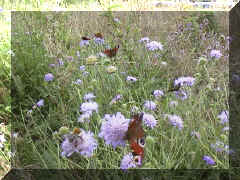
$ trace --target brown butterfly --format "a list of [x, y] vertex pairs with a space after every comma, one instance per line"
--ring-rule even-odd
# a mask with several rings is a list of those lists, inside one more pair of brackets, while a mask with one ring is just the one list
[[177, 85], [169, 89], [167, 92], [171, 92], [178, 91], [180, 90], [181, 86], [180, 84]]
[[129, 124], [128, 129], [124, 138], [125, 139], [129, 141], [130, 147], [131, 148], [133, 152], [134, 160], [138, 163], [140, 163], [144, 156], [144, 148], [143, 148], [145, 144], [145, 133], [142, 127], [142, 121], [144, 113], [139, 113], [141, 114], [134, 115], [130, 123]]
[[87, 37], [83, 37], [80, 39], [85, 40], [91, 40], [91, 39]]
[[101, 33], [97, 33], [93, 35], [97, 38], [99, 38], [103, 39], [103, 35]]
[[116, 47], [111, 49], [107, 49], [103, 51], [104, 54], [111, 58], [115, 56], [116, 56], [118, 50], [120, 46], [118, 44]]

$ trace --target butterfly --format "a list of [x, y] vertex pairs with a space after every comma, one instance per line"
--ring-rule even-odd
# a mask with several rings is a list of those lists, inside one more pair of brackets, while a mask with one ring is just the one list
[[118, 45], [116, 46], [114, 47], [116, 48], [108, 49], [104, 50], [103, 53], [109, 57], [111, 58], [112, 57], [116, 56], [118, 50], [120, 46]]
[[124, 139], [128, 140], [131, 148], [133, 152], [132, 153], [134, 157], [134, 161], [138, 164], [140, 164], [144, 156], [145, 135], [145, 133], [142, 127], [142, 121], [144, 113], [141, 113], [133, 116], [131, 121], [129, 124], [128, 129], [125, 135]]
[[99, 38], [103, 39], [103, 35], [101, 33], [97, 33], [93, 35], [97, 38]]
[[168, 92], [179, 91], [181, 87], [181, 85], [179, 84], [169, 89]]
[[83, 37], [80, 39], [85, 40], [91, 40], [91, 39], [87, 37]]

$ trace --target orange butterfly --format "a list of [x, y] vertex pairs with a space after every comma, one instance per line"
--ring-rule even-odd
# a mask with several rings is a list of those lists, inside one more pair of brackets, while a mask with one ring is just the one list
[[101, 33], [97, 33], [93, 35], [97, 38], [99, 38], [103, 39], [103, 35]]
[[107, 49], [103, 51], [104, 54], [111, 58], [115, 56], [116, 56], [118, 50], [120, 46], [118, 44], [115, 48], [111, 49]]
[[87, 37], [83, 37], [80, 39], [85, 40], [91, 40], [91, 39]]

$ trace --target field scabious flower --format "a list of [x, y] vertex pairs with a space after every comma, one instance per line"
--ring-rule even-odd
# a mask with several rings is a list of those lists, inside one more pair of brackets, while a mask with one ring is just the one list
[[140, 39], [139, 42], [142, 43], [147, 43], [151, 40], [147, 37], [144, 37]]
[[137, 78], [131, 76], [127, 76], [126, 81], [132, 82], [136, 82], [137, 80]]
[[148, 109], [149, 110], [155, 110], [157, 105], [155, 105], [157, 104], [152, 101], [147, 101], [149, 100], [145, 101], [144, 105], [143, 103], [144, 108]]
[[79, 67], [80, 71], [85, 71], [85, 66], [83, 65]]
[[116, 112], [118, 113], [112, 115], [108, 114], [105, 115], [103, 121], [99, 135], [99, 137], [104, 138], [105, 142], [109, 145], [110, 144], [115, 148], [118, 146], [125, 146], [125, 142], [124, 138], [125, 134], [128, 129], [128, 125], [130, 120], [125, 118], [120, 112]]
[[164, 92], [160, 90], [155, 90], [154, 89], [153, 94], [155, 97], [156, 98], [158, 98], [164, 96]]
[[79, 153], [84, 156], [87, 157], [88, 157], [92, 156], [93, 152], [97, 147], [97, 141], [94, 139], [93, 134], [93, 133], [89, 131], [87, 132], [81, 129], [79, 134], [68, 134], [64, 135], [64, 139], [65, 138], [61, 145], [62, 153], [60, 154], [64, 157], [67, 156], [67, 157], [71, 156], [74, 152]]
[[182, 90], [180, 90], [175, 92], [174, 92], [177, 98], [181, 98], [179, 99], [184, 100], [188, 98], [187, 93]]
[[82, 80], [81, 79], [77, 79], [77, 80], [72, 83], [79, 85], [82, 84]]
[[120, 94], [118, 94], [111, 100], [110, 105], [114, 104], [121, 99], [122, 99], [122, 95]]
[[97, 44], [101, 45], [104, 44], [104, 39], [97, 37], [98, 38], [94, 38], [94, 42]]
[[41, 99], [35, 104], [39, 107], [44, 106], [44, 101], [45, 100]]
[[89, 122], [90, 122], [90, 118], [92, 114], [92, 112], [90, 111], [88, 112], [86, 112], [82, 114], [78, 117], [78, 122], [82, 123], [86, 121]]
[[53, 74], [49, 73], [47, 75], [46, 73], [44, 80], [48, 82], [48, 81], [52, 81], [54, 77]]
[[131, 153], [124, 155], [124, 156], [121, 162], [120, 169], [125, 170], [131, 168], [135, 168], [137, 166], [133, 159], [133, 155]]
[[144, 113], [143, 117], [143, 121], [144, 123], [147, 127], [153, 128], [157, 125], [157, 121], [154, 116], [150, 114]]
[[159, 50], [163, 50], [163, 45], [159, 42], [155, 41], [151, 41], [153, 42], [150, 42], [146, 44], [146, 48], [151, 51]]
[[206, 163], [206, 164], [210, 165], [214, 165], [215, 163], [215, 162], [210, 156], [206, 156], [206, 154], [203, 158], [203, 159]]
[[80, 45], [79, 43], [80, 47], [81, 47], [89, 45], [89, 40], [81, 40]]
[[180, 130], [182, 130], [183, 126], [183, 122], [181, 118], [182, 117], [180, 117], [176, 115], [172, 115], [166, 114], [165, 117], [167, 117], [169, 121], [172, 125], [176, 127]]
[[222, 52], [221, 54], [220, 50], [211, 50], [210, 55], [212, 58], [220, 59], [218, 58], [222, 57]]
[[93, 111], [98, 112], [98, 104], [95, 102], [86, 102], [82, 104], [80, 108], [80, 111], [84, 113], [88, 112], [89, 114], [91, 112], [92, 114]]
[[184, 85], [189, 86], [193, 86], [194, 82], [195, 82], [195, 78], [191, 77], [180, 77], [174, 81], [174, 85], [176, 86], [180, 84], [182, 86], [186, 86]]
[[223, 124], [227, 123], [229, 120], [229, 111], [223, 111], [217, 116], [220, 120], [220, 123]]
[[96, 97], [93, 93], [87, 93], [89, 94], [85, 94], [84, 99], [85, 101], [89, 101]]

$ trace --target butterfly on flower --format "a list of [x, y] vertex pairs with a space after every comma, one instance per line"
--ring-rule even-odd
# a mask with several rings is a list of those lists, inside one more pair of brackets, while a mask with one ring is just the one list
[[116, 56], [117, 53], [120, 46], [118, 45], [116, 46], [115, 47], [111, 49], [107, 49], [102, 52], [107, 56], [111, 58]]
[[141, 113], [133, 116], [131, 121], [129, 124], [128, 129], [125, 136], [125, 139], [128, 140], [128, 141], [133, 152], [132, 153], [134, 157], [134, 160], [137, 164], [140, 163], [140, 165], [144, 156], [145, 135], [145, 133], [142, 127], [142, 121], [144, 113]]

